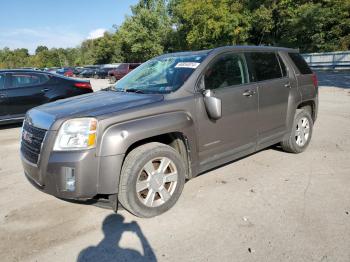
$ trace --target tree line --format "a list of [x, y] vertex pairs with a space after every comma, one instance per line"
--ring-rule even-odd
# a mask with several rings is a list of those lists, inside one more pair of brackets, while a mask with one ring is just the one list
[[41, 68], [49, 67], [74, 66], [93, 64], [102, 64], [122, 62], [143, 62], [159, 54], [178, 51], [207, 49], [227, 45], [263, 45], [299, 48], [301, 52], [317, 52], [350, 50], [350, 0], [140, 0], [137, 4], [131, 7], [132, 12], [119, 27], [114, 26], [112, 32], [107, 32], [101, 38], [82, 41], [80, 46], [73, 48], [48, 48], [44, 46], [38, 46], [34, 54], [30, 55], [26, 48], [12, 50], [8, 48], [0, 49], [0, 68], [36, 67]]

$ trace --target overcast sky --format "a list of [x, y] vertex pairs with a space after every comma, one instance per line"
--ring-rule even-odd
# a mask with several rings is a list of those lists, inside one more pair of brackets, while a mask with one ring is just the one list
[[45, 45], [49, 47], [75, 47], [85, 39], [98, 37], [102, 35], [104, 31], [111, 30], [114, 24], [119, 25], [122, 23], [126, 16], [131, 14], [130, 6], [138, 2], [138, 0], [58, 0], [11, 0], [9, 1], [2, 1], [0, 5], [0, 48], [8, 47], [12, 49], [19, 48], [27, 48], [32, 54], [38, 45]]

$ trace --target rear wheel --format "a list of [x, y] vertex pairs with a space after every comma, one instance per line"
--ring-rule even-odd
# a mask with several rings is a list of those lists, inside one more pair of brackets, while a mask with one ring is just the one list
[[131, 151], [127, 156], [124, 162], [121, 175], [118, 197], [120, 202], [125, 209], [137, 216], [142, 217], [153, 217], [163, 213], [170, 209], [177, 201], [180, 196], [184, 186], [186, 169], [183, 159], [177, 151], [169, 146], [159, 143], [150, 143], [141, 146]]
[[308, 110], [304, 109], [298, 109], [295, 115], [293, 126], [289, 138], [281, 142], [282, 149], [287, 152], [294, 153], [301, 153], [306, 149], [310, 142], [312, 134], [313, 128], [313, 121], [311, 116]]

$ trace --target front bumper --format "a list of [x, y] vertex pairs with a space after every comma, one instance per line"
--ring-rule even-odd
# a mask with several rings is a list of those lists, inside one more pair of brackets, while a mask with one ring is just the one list
[[[99, 194], [107, 194], [105, 195], [116, 194], [118, 191], [119, 177], [124, 155], [120, 155], [104, 157], [96, 157], [95, 150], [63, 152], [46, 152], [43, 149], [43, 155], [37, 165], [32, 164], [21, 154], [22, 163], [26, 177], [35, 187], [44, 192], [59, 198], [77, 200], [84, 200], [93, 198]], [[66, 184], [67, 174], [73, 172], [74, 174], [75, 186], [74, 190], [68, 189]]]

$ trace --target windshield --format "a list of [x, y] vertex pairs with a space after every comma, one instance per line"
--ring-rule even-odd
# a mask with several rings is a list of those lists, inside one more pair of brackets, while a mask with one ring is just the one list
[[204, 59], [208, 54], [203, 54], [191, 55], [179, 55], [160, 57], [150, 60], [138, 67], [115, 84], [115, 90], [119, 91], [147, 93], [168, 93], [173, 92], [180, 88], [189, 77]]

